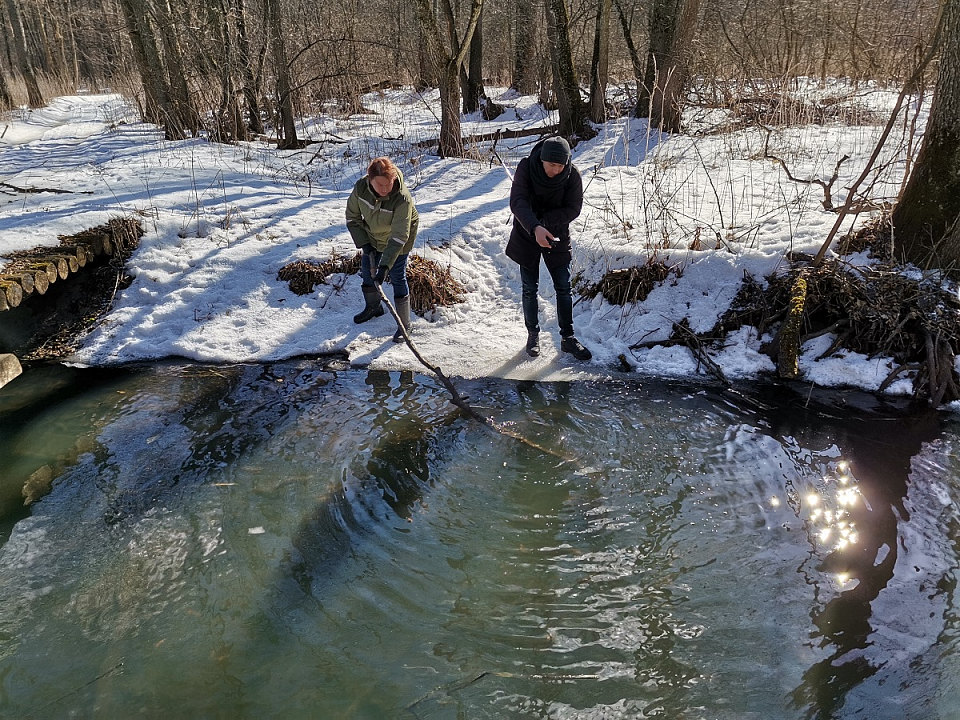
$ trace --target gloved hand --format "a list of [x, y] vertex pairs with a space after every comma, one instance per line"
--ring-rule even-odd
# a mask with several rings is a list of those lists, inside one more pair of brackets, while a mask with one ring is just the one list
[[381, 284], [385, 281], [387, 272], [387, 268], [384, 266], [379, 266], [373, 279], [376, 284]]
[[375, 250], [374, 246], [370, 243], [367, 243], [360, 248], [360, 249], [363, 254], [366, 255], [372, 254]]

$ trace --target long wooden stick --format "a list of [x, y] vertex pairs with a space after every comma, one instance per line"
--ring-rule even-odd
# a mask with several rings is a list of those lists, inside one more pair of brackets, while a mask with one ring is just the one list
[[482, 415], [469, 405], [453, 383], [443, 372], [439, 367], [425, 359], [418, 349], [404, 326], [394, 306], [386, 296], [380, 284], [374, 283], [382, 302], [394, 318], [403, 337], [405, 342], [418, 361], [434, 374], [451, 395], [451, 402], [466, 413], [470, 417], [498, 434], [515, 439], [524, 444], [565, 461], [573, 461], [573, 457], [543, 446], [527, 438], [498, 425], [490, 419]]

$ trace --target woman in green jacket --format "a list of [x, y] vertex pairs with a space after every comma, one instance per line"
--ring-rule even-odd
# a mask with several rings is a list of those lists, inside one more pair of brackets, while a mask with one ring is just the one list
[[385, 156], [373, 160], [368, 167], [366, 175], [357, 181], [347, 202], [345, 222], [355, 244], [362, 252], [361, 277], [365, 308], [354, 317], [354, 322], [361, 323], [384, 314], [377, 286], [383, 283], [388, 274], [393, 287], [394, 303], [403, 328], [398, 328], [393, 338], [394, 342], [403, 342], [403, 330], [409, 328], [410, 307], [406, 268], [408, 256], [414, 245], [418, 228], [418, 213], [399, 169]]

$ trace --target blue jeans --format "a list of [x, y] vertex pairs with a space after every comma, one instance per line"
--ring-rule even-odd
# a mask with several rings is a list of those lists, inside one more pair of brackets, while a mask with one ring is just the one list
[[[410, 293], [406, 274], [406, 269], [408, 258], [408, 254], [400, 254], [388, 273], [393, 289], [394, 299], [405, 297]], [[374, 283], [373, 278], [381, 257], [381, 253], [374, 251], [370, 253], [363, 253], [361, 259], [361, 279], [363, 287], [372, 287]]]
[[[567, 264], [553, 268], [547, 267], [553, 281], [556, 296], [558, 325], [562, 337], [574, 336], [572, 305], [572, 292], [570, 278], [570, 268]], [[520, 266], [520, 271], [522, 286], [522, 306], [525, 326], [528, 332], [539, 332], [538, 303], [539, 268], [534, 271]]]

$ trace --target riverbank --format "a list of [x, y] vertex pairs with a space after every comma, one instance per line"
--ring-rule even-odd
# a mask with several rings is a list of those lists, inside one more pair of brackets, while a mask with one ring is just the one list
[[[302, 135], [314, 141], [303, 150], [281, 152], [266, 144], [220, 145], [200, 140], [166, 142], [157, 128], [136, 122], [118, 96], [60, 98], [45, 109], [11, 120], [0, 149], [8, 186], [69, 191], [4, 194], [0, 214], [0, 253], [57, 242], [56, 238], [125, 214], [140, 217], [146, 233], [126, 268], [133, 281], [69, 360], [79, 364], [104, 365], [174, 357], [210, 362], [262, 361], [343, 352], [352, 364], [380, 369], [419, 368], [408, 348], [389, 342], [395, 325], [387, 315], [357, 327], [351, 319], [361, 303], [358, 276], [339, 275], [302, 297], [277, 278], [278, 271], [293, 261], [322, 261], [354, 251], [342, 218], [347, 194], [370, 157], [386, 153], [396, 160], [410, 182], [422, 218], [417, 253], [448, 269], [466, 288], [465, 302], [415, 318], [412, 335], [428, 358], [453, 376], [575, 380], [627, 372], [664, 377], [697, 377], [704, 365], [686, 346], [666, 343], [678, 325], [702, 335], [732, 306], [746, 276], [761, 280], [783, 266], [788, 253], [815, 253], [836, 218], [816, 185], [794, 182], [762, 153], [765, 147], [789, 161], [793, 177], [818, 177], [834, 169], [838, 157], [849, 154], [832, 189], [836, 204], [871, 152], [880, 127], [869, 123], [777, 128], [771, 138], [758, 129], [719, 132], [725, 121], [714, 111], [692, 112], [687, 135], [659, 136], [639, 120], [623, 117], [602, 125], [596, 138], [577, 147], [573, 160], [584, 175], [585, 207], [574, 226], [574, 271], [580, 287], [597, 283], [607, 272], [661, 262], [671, 270], [643, 299], [617, 306], [598, 295], [577, 300], [574, 326], [595, 359], [583, 365], [560, 353], [550, 280], [541, 283], [544, 354], [533, 360], [524, 354], [518, 271], [502, 252], [509, 230], [509, 177], [480, 147], [476, 160], [438, 159], [416, 144], [433, 131], [435, 97], [397, 90], [364, 98], [369, 115], [304, 119]], [[831, 338], [808, 342], [798, 360], [802, 382], [877, 390], [898, 364], [894, 360], [841, 349], [822, 358]], [[731, 381], [773, 373], [772, 359], [762, 350], [771, 330], [746, 325], [706, 352]], [[509, 108], [494, 124], [467, 117], [464, 130], [545, 126], [554, 118], [532, 99], [500, 90], [495, 97]], [[809, 93], [811, 101], [834, 102], [840, 95], [860, 117], [876, 119], [894, 95], [829, 86]], [[896, 158], [888, 159], [872, 191], [879, 206], [897, 194]], [[498, 143], [498, 154], [510, 168], [531, 149], [532, 140]], [[843, 256], [838, 262], [854, 272], [874, 262], [866, 251]], [[911, 394], [909, 373], [885, 389], [891, 394]]]

